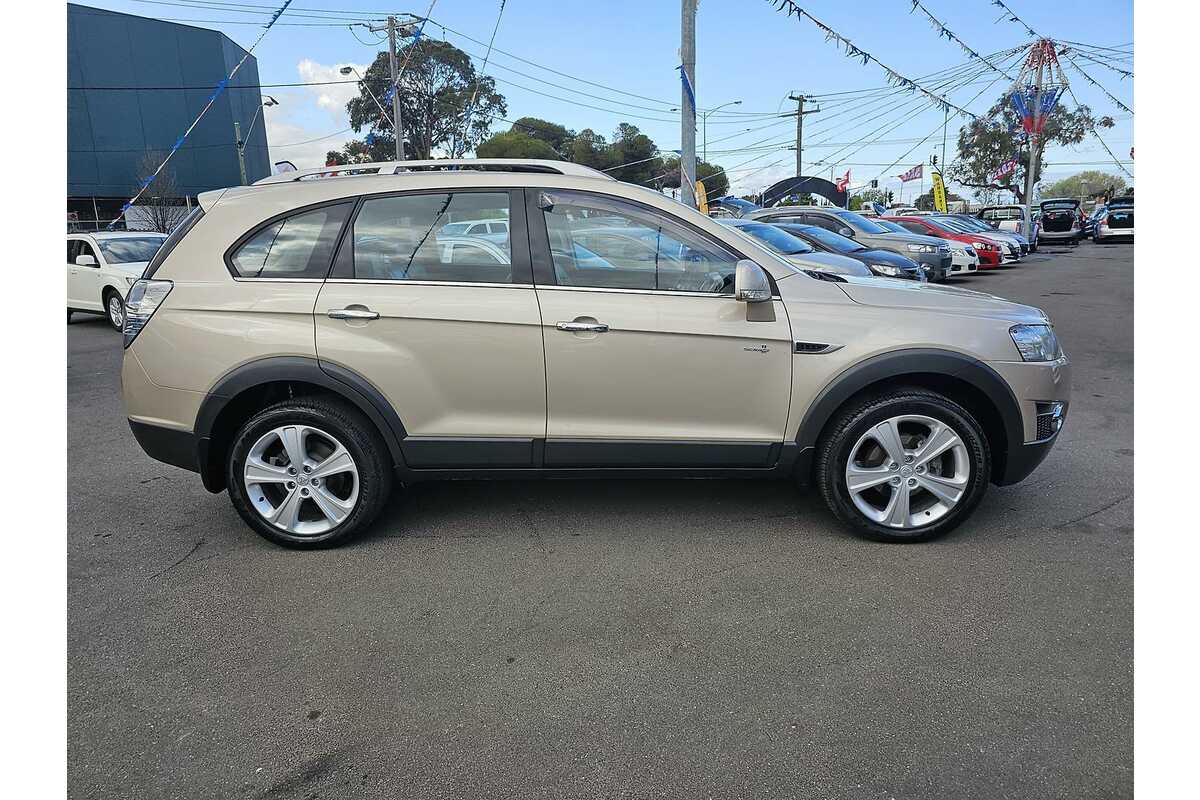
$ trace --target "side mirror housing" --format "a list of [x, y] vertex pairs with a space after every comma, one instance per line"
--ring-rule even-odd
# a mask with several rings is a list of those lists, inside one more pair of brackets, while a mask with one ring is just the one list
[[98, 266], [96, 259], [93, 255], [84, 254], [76, 256], [75, 264], [79, 266], [86, 266], [93, 267]]
[[769, 279], [765, 271], [756, 263], [750, 260], [744, 259], [737, 262], [735, 277], [735, 299], [742, 302], [755, 303], [769, 302], [772, 298], [772, 294]]
[[837, 232], [842, 236], [849, 238], [854, 238], [854, 234], [853, 230], [848, 227], [844, 226]]

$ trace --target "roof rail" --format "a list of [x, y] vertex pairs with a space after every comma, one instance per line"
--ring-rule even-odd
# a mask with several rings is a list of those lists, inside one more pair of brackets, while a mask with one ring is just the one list
[[587, 166], [565, 161], [529, 159], [453, 159], [410, 161], [391, 161], [329, 166], [280, 173], [256, 181], [253, 185], [264, 185], [325, 178], [359, 175], [393, 175], [407, 172], [430, 171], [493, 171], [568, 175], [615, 180], [612, 176]]

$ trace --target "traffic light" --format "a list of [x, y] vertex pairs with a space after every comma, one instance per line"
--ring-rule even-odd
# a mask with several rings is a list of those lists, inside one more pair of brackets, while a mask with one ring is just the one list
[[870, 188], [875, 189], [879, 188], [878, 187], [878, 180], [873, 178], [870, 182]]

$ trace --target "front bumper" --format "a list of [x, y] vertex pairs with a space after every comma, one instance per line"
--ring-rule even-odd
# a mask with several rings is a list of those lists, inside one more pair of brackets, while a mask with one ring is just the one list
[[[991, 480], [1000, 485], [1009, 485], [1023, 480], [1041, 463], [1059, 436], [1069, 408], [1072, 377], [1069, 359], [1064, 357], [1052, 362], [987, 362], [1005, 380], [1017, 400], [1021, 416], [1022, 428], [1020, 441], [1010, 439], [1002, 466]], [[1055, 414], [1059, 421], [1054, 424]]]
[[952, 251], [952, 274], [958, 275], [976, 272], [979, 266], [979, 258], [976, 256], [970, 256], [962, 251]]

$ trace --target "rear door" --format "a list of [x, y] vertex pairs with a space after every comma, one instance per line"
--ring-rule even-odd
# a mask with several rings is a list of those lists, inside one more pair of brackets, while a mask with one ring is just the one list
[[[317, 353], [321, 361], [352, 370], [370, 381], [394, 407], [408, 434], [401, 447], [410, 468], [497, 467], [531, 466], [533, 441], [545, 436], [546, 394], [541, 322], [531, 277], [523, 192], [503, 189], [458, 189], [370, 196], [363, 198], [342, 240], [330, 276], [321, 289], [315, 308]], [[511, 237], [486, 235], [487, 225], [454, 226], [456, 246], [439, 245], [446, 224], [508, 217]], [[479, 247], [459, 246], [473, 238], [479, 239]]]
[[545, 344], [548, 415], [544, 462], [547, 467], [617, 466], [622, 467], [764, 467], [776, 460], [786, 427], [791, 384], [792, 342], [783, 302], [772, 300], [769, 321], [747, 321], [747, 305], [733, 298], [734, 272], [740, 253], [658, 209], [612, 196], [573, 191], [529, 190], [530, 235]]
[[[73, 308], [88, 310], [102, 310], [103, 306], [100, 294], [100, 256], [89, 240], [83, 237], [77, 237], [68, 246], [68, 305]], [[82, 255], [92, 256], [95, 263], [89, 266], [75, 264], [76, 259]]]

